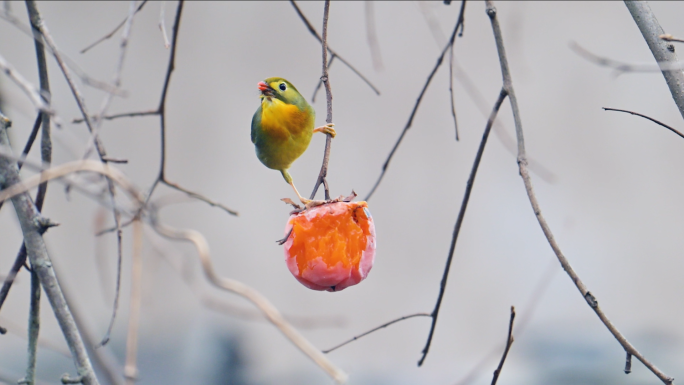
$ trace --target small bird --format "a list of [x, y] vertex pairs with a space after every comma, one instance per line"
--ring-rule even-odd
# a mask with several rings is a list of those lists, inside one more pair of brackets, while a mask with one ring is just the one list
[[258, 83], [258, 88], [261, 92], [261, 104], [253, 116], [251, 126], [251, 139], [255, 146], [257, 157], [268, 168], [280, 171], [286, 182], [291, 185], [301, 202], [305, 205], [312, 201], [301, 196], [296, 188], [288, 171], [292, 163], [304, 153], [308, 147], [314, 132], [321, 132], [331, 135], [334, 139], [336, 135], [333, 122], [321, 127], [314, 128], [315, 114], [314, 110], [291, 83], [283, 78], [272, 77]]

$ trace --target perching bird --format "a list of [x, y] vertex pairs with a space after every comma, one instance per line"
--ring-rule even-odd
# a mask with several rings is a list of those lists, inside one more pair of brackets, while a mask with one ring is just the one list
[[258, 88], [261, 92], [261, 105], [254, 114], [251, 125], [251, 139], [255, 146], [257, 156], [262, 163], [269, 168], [279, 170], [287, 183], [291, 185], [301, 202], [306, 205], [310, 200], [302, 197], [297, 190], [288, 171], [292, 163], [306, 151], [314, 132], [322, 132], [330, 135], [334, 138], [336, 134], [332, 123], [314, 129], [315, 111], [293, 85], [285, 79], [277, 77], [272, 77], [258, 83]]

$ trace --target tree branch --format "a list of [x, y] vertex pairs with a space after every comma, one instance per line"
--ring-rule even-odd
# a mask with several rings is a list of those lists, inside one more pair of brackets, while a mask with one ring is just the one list
[[[347, 375], [333, 364], [316, 348], [289, 324], [276, 308], [260, 293], [248, 286], [238, 281], [218, 276], [214, 270], [207, 241], [201, 233], [191, 230], [177, 230], [159, 222], [153, 210], [147, 217], [156, 232], [166, 238], [190, 242], [194, 245], [198, 253], [204, 273], [210, 283], [220, 289], [232, 292], [248, 300], [261, 310], [271, 323], [275, 326], [296, 346], [339, 383], [345, 383]], [[6, 188], [0, 192], [0, 201], [21, 196], [27, 191], [43, 182], [62, 177], [76, 172], [85, 171], [95, 172], [104, 176], [117, 183], [142, 209], [145, 205], [146, 195], [141, 192], [119, 171], [115, 168], [102, 163], [90, 160], [85, 160], [68, 163], [45, 170], [39, 174]], [[138, 210], [142, 215], [147, 212]], [[0, 157], [0, 162], [7, 158]], [[0, 172], [3, 164], [0, 163]]]
[[[327, 40], [327, 31], [330, 1], [326, 0], [324, 8], [323, 25], [323, 36], [321, 41], [322, 47], [322, 73], [321, 80], [325, 86], [327, 105], [327, 114], [326, 121], [328, 124], [332, 123], [332, 94], [328, 74], [328, 68], [327, 55], [328, 51]], [[312, 193], [309, 199], [313, 200], [320, 185], [324, 183], [325, 196], [325, 200], [330, 200], [330, 196], [328, 186], [325, 182], [326, 180], [332, 137], [332, 135], [328, 133], [326, 136], [326, 141], [323, 160], [321, 169]]]
[[514, 340], [512, 333], [514, 320], [516, 314], [515, 309], [512, 305], [511, 307], [511, 311], [508, 332], [507, 340], [505, 348], [497, 369], [494, 372], [492, 381], [490, 385], [496, 385], [497, 382], [508, 353], [512, 344]]
[[[45, 291], [71, 352], [78, 373], [83, 375], [83, 385], [95, 385], [99, 384], [85, 349], [84, 345], [67, 304], [61, 291], [43, 240], [41, 232], [49, 222], [46, 218], [42, 217], [27, 192], [12, 197], [12, 201], [24, 235], [24, 240], [29, 258], [34, 271], [38, 274], [42, 286]], [[16, 185], [22, 187], [15, 162], [0, 156], [0, 188], [10, 189]], [[6, 130], [8, 121], [4, 116], [0, 116], [0, 146], [10, 146]]]
[[40, 282], [36, 272], [32, 270], [31, 275], [30, 305], [28, 327], [28, 361], [26, 373], [24, 380], [27, 385], [35, 385], [36, 377], [37, 352], [38, 340], [40, 325]]
[[514, 119], [518, 144], [518, 159], [519, 171], [534, 213], [546, 238], [562, 266], [584, 298], [600, 319], [625, 350], [636, 357], [646, 366], [662, 381], [666, 384], [670, 384], [675, 380], [662, 372], [638, 352], [610, 321], [599, 306], [596, 298], [589, 291], [583, 282], [571, 266], [559, 247], [546, 221], [541, 212], [531, 181], [527, 167], [527, 163], [522, 126], [518, 104], [514, 91], [501, 31], [497, 17], [497, 12], [492, 2], [488, 0], [486, 4], [487, 12], [491, 22], [502, 72], [504, 89], [508, 92]]
[[438, 58], [436, 64], [429, 75], [425, 84], [419, 95], [408, 120], [399, 137], [382, 167], [382, 171], [375, 184], [364, 200], [368, 201], [378, 187], [384, 176], [391, 160], [397, 150], [405, 135], [411, 126], [414, 118], [422, 100], [434, 76], [441, 65], [447, 52], [454, 43], [457, 32], [461, 27], [464, 20], [465, 0], [463, 0], [460, 12], [455, 26], [450, 39]]
[[[328, 46], [328, 50], [330, 54], [336, 57], [344, 64], [350, 69], [366, 83], [377, 95], [380, 95], [380, 91], [364, 76], [354, 67], [342, 57], [335, 51]], [[320, 42], [323, 42], [321, 37], [316, 30], [304, 15], [294, 0], [290, 0], [290, 2], [293, 6], [298, 15], [312, 35]]]
[[602, 108], [606, 111], [612, 111], [623, 112], [642, 117], [651, 121], [661, 126], [666, 128], [681, 137], [684, 138], [684, 134], [675, 129], [670, 126], [663, 123], [657, 120], [642, 114], [635, 112], [627, 110], [618, 109], [612, 108], [608, 108], [604, 107]]
[[321, 351], [326, 354], [338, 349], [365, 336], [370, 334], [376, 331], [387, 327], [395, 323], [408, 319], [416, 317], [431, 317], [431, 314], [427, 313], [417, 313], [409, 315], [400, 317], [391, 321], [385, 323], [381, 325], [354, 337], [339, 344], [329, 349]]
[[625, 4], [647, 43], [655, 59], [662, 70], [663, 75], [682, 117], [684, 117], [684, 72], [681, 70], [664, 70], [664, 64], [675, 64], [679, 62], [673, 45], [659, 38], [664, 32], [647, 2], [641, 1], [630, 1], [626, 0]]
[[468, 179], [466, 184], [466, 188], [453, 233], [450, 248], [445, 267], [436, 304], [431, 314], [432, 320], [430, 331], [424, 348], [422, 351], [422, 356], [417, 365], [421, 366], [426, 358], [432, 341], [442, 301], [444, 296], [449, 273], [458, 237], [465, 214], [475, 179], [488, 137], [499, 110], [508, 93], [503, 87], [489, 117]]

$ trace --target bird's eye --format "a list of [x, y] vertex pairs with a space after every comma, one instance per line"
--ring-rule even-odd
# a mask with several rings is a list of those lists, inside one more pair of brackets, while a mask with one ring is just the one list
[[285, 83], [281, 83], [279, 86], [279, 87], [281, 91], [285, 91], [286, 89], [287, 88]]

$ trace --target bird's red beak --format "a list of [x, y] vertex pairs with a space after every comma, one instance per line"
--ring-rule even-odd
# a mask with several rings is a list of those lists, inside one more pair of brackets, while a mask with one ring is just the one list
[[262, 81], [261, 80], [258, 84], [258, 89], [263, 92], [266, 91], [270, 90], [270, 86], [264, 82]]

